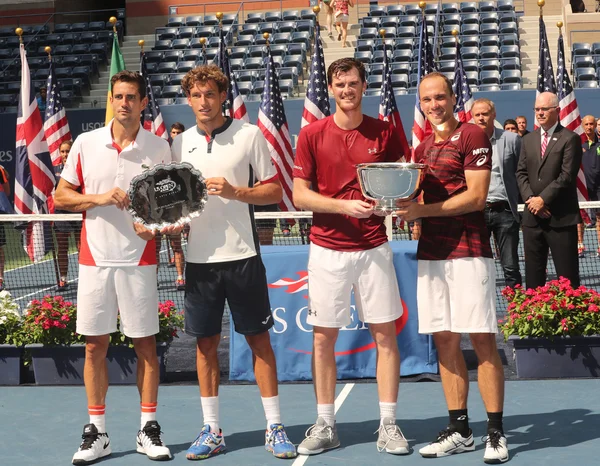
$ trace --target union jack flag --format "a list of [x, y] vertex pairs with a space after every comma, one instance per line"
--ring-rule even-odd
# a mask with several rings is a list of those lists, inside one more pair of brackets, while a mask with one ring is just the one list
[[[32, 90], [32, 82], [24, 46], [21, 42], [20, 46], [21, 70], [21, 90], [19, 99], [16, 132], [15, 191], [15, 210], [17, 214], [45, 214], [54, 209], [48, 206], [55, 183], [55, 177], [53, 167], [44, 133], [41, 115], [38, 106], [36, 97]], [[51, 247], [51, 239], [48, 233], [49, 222], [29, 222], [24, 232], [24, 248], [31, 260], [36, 262], [42, 259]]]
[[424, 15], [422, 14], [420, 28], [418, 50], [418, 73], [417, 88], [413, 127], [412, 134], [413, 150], [424, 140], [426, 136], [430, 134], [432, 130], [430, 124], [423, 113], [420, 106], [420, 98], [418, 90], [419, 85], [423, 76], [435, 71], [435, 67], [432, 50], [428, 38], [427, 26]]
[[463, 123], [472, 121], [471, 109], [474, 101], [471, 92], [463, 66], [461, 55], [461, 47], [457, 38], [456, 43], [456, 58], [454, 74], [453, 91], [456, 97], [456, 103], [454, 111], [456, 118]]
[[146, 95], [148, 99], [148, 103], [141, 116], [141, 121], [144, 128], [157, 136], [167, 140], [169, 136], [167, 130], [166, 126], [163, 120], [160, 108], [154, 96], [150, 80], [148, 78], [145, 53], [141, 51], [140, 56], [140, 64], [141, 72], [146, 84]]
[[63, 142], [72, 140], [72, 136], [70, 132], [65, 110], [62, 105], [60, 99], [60, 88], [57, 84], [53, 61], [49, 62], [49, 73], [47, 81], [46, 112], [46, 118], [43, 124], [44, 133], [48, 146], [52, 162], [55, 166], [62, 163], [60, 152], [60, 146]]
[[235, 119], [240, 119], [249, 123], [249, 118], [242, 96], [239, 92], [235, 78], [235, 77], [230, 68], [229, 60], [226, 42], [222, 28], [220, 28], [220, 35], [218, 56], [218, 65], [226, 76], [228, 77], [230, 85], [227, 91], [227, 98], [223, 105], [223, 111], [225, 115]]
[[404, 160], [410, 160], [411, 156], [408, 143], [396, 102], [391, 79], [391, 69], [389, 65], [385, 41], [383, 41], [383, 50], [384, 54], [383, 69], [383, 78], [380, 96], [379, 113], [379, 119], [390, 122], [395, 128], [400, 138], [401, 144], [400, 151]]
[[301, 124], [301, 128], [308, 124], [326, 117], [330, 115], [330, 105], [327, 86], [327, 81], [322, 43], [320, 37], [320, 27], [317, 21], [315, 31], [315, 44], [310, 69], [310, 75], [305, 98]]
[[[565, 66], [564, 43], [562, 34], [559, 34], [558, 43], [557, 74], [557, 95], [559, 100], [560, 114], [560, 122], [562, 126], [580, 135], [582, 139], [582, 143], [588, 141], [584, 133], [582, 126], [582, 122], [574, 90], [573, 88]], [[582, 166], [581, 166], [576, 179], [578, 198], [581, 201], [588, 201], [589, 197]]]
[[270, 154], [278, 173], [283, 190], [283, 200], [279, 203], [281, 211], [296, 211], [292, 199], [293, 177], [292, 172], [294, 159], [290, 135], [278, 82], [278, 77], [270, 50], [267, 45], [265, 81], [261, 104], [259, 108], [258, 125], [267, 141], [270, 150]]
[[[557, 89], [555, 81], [553, 67], [548, 42], [546, 32], [545, 24], [541, 15], [539, 21], [539, 48], [537, 77], [536, 98], [540, 93], [547, 92], [557, 93]], [[537, 120], [534, 115], [534, 129], [538, 128]]]

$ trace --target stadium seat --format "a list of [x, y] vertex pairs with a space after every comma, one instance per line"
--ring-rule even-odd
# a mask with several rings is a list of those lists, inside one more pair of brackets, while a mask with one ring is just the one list
[[575, 77], [576, 81], [580, 81], [595, 80], [597, 79], [596, 75], [596, 71], [595, 69], [590, 67], [591, 68], [576, 68], [575, 71]]
[[108, 47], [106, 43], [93, 43], [95, 44], [90, 44], [89, 49], [89, 53], [96, 54], [99, 56], [99, 60], [103, 63], [107, 62], [108, 51]]
[[355, 52], [354, 55], [354, 59], [355, 59], [362, 62], [362, 63], [367, 64], [371, 62], [372, 53], [370, 52]]
[[47, 34], [49, 33], [49, 29], [47, 25], [43, 24], [45, 25], [38, 25], [32, 26], [32, 34], [37, 34], [42, 35]]
[[355, 50], [361, 52], [359, 51], [371, 52], [374, 50], [375, 46], [375, 40], [373, 39], [358, 39], [356, 43], [356, 47]]
[[383, 64], [379, 63], [378, 64], [372, 63], [371, 64], [367, 66], [368, 76], [375, 75], [382, 75], [383, 71]]
[[485, 91], [492, 92], [496, 92], [501, 90], [500, 86], [497, 84], [482, 84], [478, 86], [478, 90], [483, 92]]
[[253, 83], [249, 82], [241, 82], [239, 83], [238, 84], [238, 90], [240, 94], [245, 95], [249, 94], [252, 90]]
[[513, 91], [516, 90], [520, 90], [522, 89], [522, 85], [520, 84], [512, 83], [509, 83], [505, 84], [501, 84], [500, 86], [501, 90], [509, 90]]
[[288, 67], [282, 67], [278, 69], [278, 75], [280, 79], [289, 79], [293, 81], [295, 86], [299, 85], [298, 84], [298, 74], [296, 68]]
[[368, 15], [372, 17], [381, 17], [386, 16], [389, 14], [384, 6], [372, 5], [370, 5]]
[[408, 89], [409, 85], [408, 79], [408, 75], [406, 74], [393, 74], [391, 75], [392, 87], [395, 88], [401, 88]]
[[501, 80], [502, 84], [517, 84], [521, 85], [522, 81], [521, 73], [520, 70], [503, 70], [501, 74]]
[[394, 63], [390, 64], [392, 74], [404, 74], [408, 76], [409, 75], [411, 71], [410, 67], [411, 67], [410, 63]]
[[265, 17], [264, 13], [260, 12], [261, 13], [248, 13], [245, 23], [258, 23], [263, 22], [265, 21]]
[[442, 6], [441, 11], [444, 15], [455, 14], [460, 12], [460, 7], [458, 3], [443, 3]]
[[278, 83], [279, 84], [279, 88], [282, 95], [282, 97], [294, 97], [296, 93], [295, 84], [294, 86], [293, 80], [284, 80], [280, 79]]
[[415, 4], [405, 4], [404, 6], [406, 15], [421, 15], [421, 10], [418, 4], [414, 3]]
[[500, 49], [500, 54], [501, 58], [520, 58], [520, 53], [519, 46], [515, 45], [510, 45], [512, 46], [502, 46]]
[[482, 59], [495, 59], [499, 58], [499, 48], [496, 46], [484, 46], [479, 48], [479, 58]]
[[[303, 69], [302, 67], [303, 63], [303, 59], [301, 55], [288, 55], [283, 58], [281, 62], [281, 66], [295, 68], [297, 71], [299, 76], [303, 78]], [[273, 57], [276, 58], [281, 58], [279, 57]]]
[[153, 50], [170, 50], [171, 48], [171, 40], [157, 40], [154, 45]]
[[208, 15], [204, 17], [203, 25], [208, 26], [217, 26], [219, 25], [219, 21], [216, 16], [217, 15]]
[[167, 26], [170, 27], [177, 27], [184, 26], [188, 23], [186, 23], [186, 18], [182, 16], [177, 16], [179, 17], [172, 17], [168, 19]]
[[414, 40], [411, 38], [398, 38], [393, 41], [394, 45], [393, 49], [400, 50], [410, 50], [412, 51], [414, 43]]
[[291, 39], [292, 43], [300, 43], [305, 44], [307, 50], [310, 48], [311, 44], [311, 36], [306, 32], [294, 32], [296, 33], [292, 33]]
[[[398, 38], [414, 38], [416, 34], [416, 28], [413, 26], [401, 26], [397, 28], [396, 29], [396, 34]], [[387, 34], [386, 37], [388, 37]]]
[[366, 96], [380, 96], [380, 89], [372, 88], [374, 89], [366, 89], [365, 93], [363, 94]]
[[[58, 23], [60, 24], [55, 24], [54, 29], [54, 33], [63, 33], [70, 32], [71, 30], [71, 24], [67, 23]], [[10, 27], [11, 34], [14, 34], [14, 29]]]
[[[383, 37], [386, 38], [395, 38], [396, 36], [396, 28], [394, 27], [381, 27], [378, 32], [383, 32]], [[408, 37], [407, 35], [403, 35], [402, 37]]]
[[261, 35], [266, 32], [270, 34], [273, 34], [276, 29], [276, 27], [277, 23], [271, 22], [265, 22], [263, 23], [259, 23], [259, 34]]
[[[101, 31], [105, 31], [105, 22], [103, 21], [94, 21], [89, 23], [88, 28], [89, 31], [97, 32]], [[56, 29], [55, 27], [55, 32], [57, 32]]]
[[580, 81], [576, 83], [576, 87], [582, 89], [588, 89], [592, 88], [595, 89], [599, 87], [598, 82], [594, 80], [589, 80], [591, 81]]
[[[385, 45], [386, 50], [390, 51], [395, 49], [395, 40], [397, 39], [377, 39], [375, 40], [371, 40], [373, 41], [375, 45], [374, 50], [383, 50]], [[403, 39], [406, 40], [411, 40], [412, 43], [412, 39]]]
[[55, 72], [56, 78], [71, 78], [72, 68], [68, 67], [58, 67], [60, 68], [55, 68]]
[[176, 39], [172, 41], [172, 49], [180, 50], [184, 50], [190, 48], [190, 39], [185, 38], [187, 39]]
[[233, 47], [230, 49], [230, 53], [229, 55], [230, 59], [245, 59], [248, 53], [248, 47]]
[[244, 65], [245, 69], [256, 69], [263, 68], [264, 66], [264, 58], [260, 57], [249, 57], [244, 60]]
[[519, 45], [519, 39], [517, 34], [515, 33], [507, 33], [505, 34], [500, 34], [500, 44], [501, 46], [510, 45]]
[[427, 4], [424, 11], [424, 13], [427, 15], [436, 15], [438, 11], [438, 4], [433, 2]]
[[419, 78], [417, 73], [411, 73], [409, 77], [410, 87], [412, 88], [416, 88], [418, 81]]
[[484, 60], [480, 60], [480, 70], [483, 71], [500, 71], [500, 61], [497, 59], [488, 59]]
[[73, 46], [72, 51], [73, 54], [86, 54], [90, 53], [90, 44], [84, 43], [82, 44], [77, 44]]
[[595, 57], [589, 56], [576, 56], [574, 57], [573, 58], [573, 64], [574, 68], [587, 67], [595, 67], [594, 58]]
[[195, 33], [195, 37], [199, 38], [202, 37], [208, 38], [217, 35], [217, 30], [214, 26], [208, 25], [202, 25], [204, 26], [200, 26], [196, 27]]
[[174, 104], [183, 105], [187, 105], [188, 103], [188, 98], [186, 97], [174, 97], [176, 98], [172, 101]]
[[54, 55], [71, 55], [72, 53], [72, 46], [70, 45], [60, 45], [56, 46], [53, 52]]
[[158, 65], [157, 69], [157, 73], [173, 73], [177, 72], [177, 63], [175, 62], [162, 62]]
[[76, 23], [72, 23], [71, 28], [71, 32], [83, 32], [88, 30], [89, 26], [90, 25], [86, 22], [80, 22]]
[[146, 65], [146, 69], [148, 74], [157, 72], [158, 64], [159, 63], [147, 63]]
[[185, 73], [195, 68], [196, 64], [196, 61], [188, 60], [190, 61], [182, 61], [178, 62], [176, 67], [177, 73]]
[[282, 21], [283, 19], [282, 13], [279, 11], [271, 11], [265, 13], [265, 21], [269, 22], [273, 22]]
[[459, 27], [455, 25], [451, 24], [444, 24], [443, 28], [442, 29], [442, 36], [453, 38], [453, 33], [455, 30], [459, 30]]
[[[493, 11], [489, 12], [480, 12], [479, 19], [480, 17], [480, 24], [496, 24], [496, 26], [499, 22], [499, 16], [497, 12]], [[481, 7], [482, 1], [481, 3], [480, 1], [480, 9]]]
[[461, 24], [467, 24], [474, 25], [478, 27], [479, 23], [479, 14], [477, 13], [464, 13], [462, 14], [461, 15]]
[[460, 31], [461, 35], [465, 36], [472, 35], [479, 35], [479, 25], [476, 23], [463, 23], [461, 26]]
[[256, 81], [258, 78], [258, 72], [255, 70], [238, 70], [235, 75], [237, 82], [248, 82], [246, 81], [252, 82]]
[[394, 50], [393, 54], [392, 55], [392, 62], [397, 63], [403, 62], [406, 63], [410, 63], [412, 59], [412, 51], [408, 50], [404, 50], [400, 49], [401, 50]]
[[500, 11], [514, 11], [515, 9], [513, 0], [497, 0], [497, 10]]
[[517, 23], [517, 16], [515, 12], [513, 11], [502, 11], [504, 12], [499, 12], [499, 22], [502, 23], [508, 23], [510, 22]]
[[389, 16], [400, 16], [405, 14], [405, 9], [403, 5], [390, 5], [386, 7], [386, 15]]
[[263, 80], [256, 80], [254, 81], [246, 81], [251, 83], [252, 87], [252, 94], [255, 94], [260, 95], [263, 93], [264, 89], [265, 81]]
[[310, 20], [301, 20], [296, 22], [296, 31], [303, 32], [308, 32], [311, 37], [312, 37], [314, 28], [313, 29], [313, 25], [314, 23]]
[[379, 24], [380, 27], [389, 28], [395, 28], [399, 26], [399, 21], [398, 17], [390, 17], [386, 16], [381, 18]]
[[176, 98], [179, 94], [181, 90], [181, 86], [171, 85], [167, 85], [162, 88], [161, 95], [161, 97], [166, 98]]
[[285, 21], [295, 21], [300, 19], [300, 14], [298, 10], [284, 10], [282, 14], [282, 20]]
[[498, 35], [499, 33], [499, 29], [498, 24], [494, 23], [481, 23], [479, 31], [481, 35], [487, 35], [491, 34], [494, 35]]
[[367, 88], [369, 89], [376, 88], [380, 88], [382, 84], [383, 80], [383, 76], [380, 74], [373, 74], [375, 75], [370, 75], [367, 79]]
[[276, 33], [272, 35], [271, 39], [271, 43], [276, 44], [286, 44], [290, 42], [292, 37], [291, 33], [287, 32], [283, 32], [285, 33]]
[[447, 14], [444, 18], [444, 25], [452, 25], [456, 27], [454, 28], [460, 30], [460, 26], [462, 23], [462, 19], [460, 14]]
[[469, 71], [465, 73], [467, 79], [467, 83], [470, 85], [478, 85], [479, 76], [477, 71]]
[[244, 36], [248, 35], [253, 36], [259, 33], [259, 28], [258, 24], [254, 23], [246, 23], [241, 26], [241, 31], [240, 29], [238, 33], [238, 37], [240, 36]]
[[600, 42], [594, 42], [591, 46], [591, 53], [594, 55], [600, 55]]
[[461, 56], [463, 60], [469, 60], [478, 59], [479, 57], [479, 51], [480, 49], [476, 47], [462, 47], [461, 50]]
[[[383, 50], [377, 50], [379, 51], [375, 51], [372, 55], [371, 62], [374, 63], [383, 63], [384, 59], [384, 54]], [[388, 54], [388, 59], [390, 54], [389, 52], [385, 52]]]
[[480, 36], [480, 47], [487, 47], [492, 46], [498, 48], [500, 47], [500, 43], [499, 36], [497, 35], [484, 35]]
[[416, 28], [419, 24], [419, 17], [415, 15], [408, 15], [400, 17], [400, 26], [411, 26]]
[[[452, 60], [456, 58], [456, 48], [454, 47], [445, 47], [440, 50], [439, 60]], [[465, 47], [464, 49], [463, 47], [463, 55], [464, 53]]]
[[480, 36], [470, 35], [468, 36], [464, 36], [460, 37], [460, 42], [463, 47], [477, 47], [477, 49], [480, 45]]
[[179, 39], [190, 39], [194, 37], [195, 32], [196, 28], [194, 27], [188, 26], [178, 27], [178, 33], [177, 35]]
[[246, 56], [249, 57], [258, 57], [263, 58], [266, 54], [266, 47], [263, 45], [255, 45], [247, 48], [247, 51]]
[[163, 52], [159, 51], [149, 51], [145, 53], [146, 62], [149, 63], [155, 62], [157, 63], [163, 60], [164, 54]]
[[224, 14], [222, 20], [222, 24], [225, 25], [233, 25], [238, 24], [238, 18], [236, 14]]
[[501, 64], [501, 68], [504, 70], [521, 70], [521, 66], [520, 59], [518, 58], [503, 58], [500, 60]]
[[244, 63], [244, 59], [242, 58], [238, 58], [232, 59], [230, 58], [229, 62], [230, 66], [230, 70], [234, 71], [236, 70], [243, 69]]
[[[35, 70], [43, 67], [47, 67], [48, 66], [48, 62], [47, 58], [35, 57], [30, 57], [32, 58], [28, 58], [28, 61], [30, 69]], [[6, 58], [10, 58], [10, 50], [5, 49], [1, 50], [0, 49], [0, 53], [5, 52], [9, 54]], [[4, 68], [5, 67], [0, 64], [0, 69]], [[0, 59], [2, 59], [2, 56], [0, 55]]]
[[497, 9], [497, 5], [495, 1], [480, 1], [479, 4], [479, 8], [478, 8], [480, 12], [495, 12]]
[[238, 35], [238, 37], [234, 45], [237, 47], [254, 45], [254, 35]]
[[456, 64], [456, 60], [440, 60], [438, 70], [440, 73], [454, 72]]
[[185, 19], [185, 25], [188, 26], [193, 26], [191, 27], [199, 26], [203, 24], [203, 20], [202, 16], [196, 15], [192, 15], [194, 16], [187, 16]]
[[163, 60], [161, 61], [170, 62], [178, 62], [181, 58], [183, 54], [183, 51], [179, 50], [168, 50], [163, 53]]
[[376, 28], [362, 28], [359, 30], [359, 34], [358, 38], [361, 39], [375, 39], [379, 37], [378, 32]]
[[300, 13], [300, 17], [301, 19], [314, 20], [312, 21], [316, 20], [316, 16], [314, 12], [310, 9], [302, 9]]
[[170, 105], [173, 103], [173, 99], [165, 98], [160, 97], [162, 98], [157, 98], [155, 99], [156, 103], [160, 106], [165, 106]]
[[159, 86], [162, 88], [168, 81], [167, 77], [171, 75], [165, 74], [151, 74], [153, 75], [149, 75], [148, 79], [151, 86]]
[[272, 55], [275, 56], [285, 56], [287, 53], [287, 44], [275, 44], [270, 46], [270, 50]]
[[572, 48], [572, 54], [575, 55], [591, 55], [591, 44], [587, 43], [573, 43]]

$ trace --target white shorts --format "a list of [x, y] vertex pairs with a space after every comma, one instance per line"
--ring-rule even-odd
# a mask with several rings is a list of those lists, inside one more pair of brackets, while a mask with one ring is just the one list
[[393, 263], [393, 255], [390, 246], [386, 243], [376, 248], [362, 251], [341, 252], [318, 246], [311, 243], [308, 265], [309, 298], [307, 323], [314, 326], [333, 328], [340, 328], [351, 324], [351, 297], [353, 289], [359, 320], [368, 323], [385, 323], [396, 320], [403, 313], [396, 275]]
[[117, 331], [117, 315], [120, 314], [120, 329], [122, 333], [131, 338], [140, 338], [157, 334], [159, 330], [158, 301], [156, 266], [114, 267], [103, 267], [79, 265], [79, 283], [77, 295], [77, 315], [76, 330], [79, 334], [89, 336], [97, 336], [109, 334]]
[[343, 14], [341, 14], [335, 17], [335, 21], [339, 23], [348, 23], [349, 21], [349, 15]]
[[444, 331], [450, 331], [456, 333], [498, 333], [495, 294], [496, 279], [493, 259], [481, 257], [455, 259], [434, 261], [418, 260], [417, 300], [419, 324], [419, 333], [427, 334]]

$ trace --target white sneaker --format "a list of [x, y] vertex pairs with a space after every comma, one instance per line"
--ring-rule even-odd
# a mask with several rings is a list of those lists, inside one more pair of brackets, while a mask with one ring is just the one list
[[468, 437], [463, 437], [459, 432], [452, 431], [447, 428], [446, 430], [440, 432], [437, 439], [433, 442], [419, 450], [419, 453], [426, 458], [431, 458], [448, 456], [452, 454], [460, 453], [475, 450], [474, 442], [472, 433], [470, 430]]
[[410, 452], [409, 445], [401, 430], [396, 424], [394, 418], [384, 418], [382, 423], [376, 433], [378, 433], [377, 448], [379, 452], [385, 451], [390, 454], [401, 455], [409, 454]]
[[159, 424], [155, 421], [148, 421], [145, 425], [143, 429], [138, 432], [136, 441], [137, 451], [139, 453], [145, 454], [152, 460], [162, 461], [165, 460], [169, 460], [171, 456], [169, 448], [165, 446], [160, 436], [161, 433]]
[[488, 464], [500, 464], [509, 460], [509, 456], [506, 437], [501, 431], [494, 430], [482, 439], [485, 443], [484, 462]]
[[82, 442], [78, 450], [74, 455], [72, 460], [72, 464], [77, 465], [84, 465], [92, 463], [101, 458], [111, 454], [110, 440], [107, 433], [99, 433], [95, 425], [93, 424], [86, 424], [83, 429]]

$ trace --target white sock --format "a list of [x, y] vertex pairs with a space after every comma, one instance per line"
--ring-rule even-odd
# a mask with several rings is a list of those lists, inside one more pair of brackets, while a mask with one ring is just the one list
[[279, 396], [275, 396], [267, 398], [261, 397], [267, 423], [267, 431], [272, 424], [281, 424], [280, 406], [279, 401]]
[[144, 430], [143, 429], [148, 421], [155, 421], [156, 419], [157, 402], [150, 402], [146, 403], [142, 402], [140, 403], [141, 411], [141, 425], [140, 430]]
[[380, 413], [380, 417], [381, 423], [384, 418], [392, 418], [395, 423], [396, 417], [396, 413], [397, 403], [393, 402], [379, 402]]
[[201, 402], [203, 414], [204, 421], [203, 422], [204, 425], [208, 424], [210, 427], [212, 432], [219, 434], [219, 399], [218, 395], [213, 397], [201, 397]]
[[98, 431], [98, 433], [106, 433], [106, 428], [105, 415], [103, 414], [101, 415], [91, 415], [89, 416], [90, 420], [90, 423], [95, 425]]
[[334, 404], [317, 404], [317, 412], [318, 416], [324, 420], [328, 426], [333, 427], [335, 423], [335, 409]]

